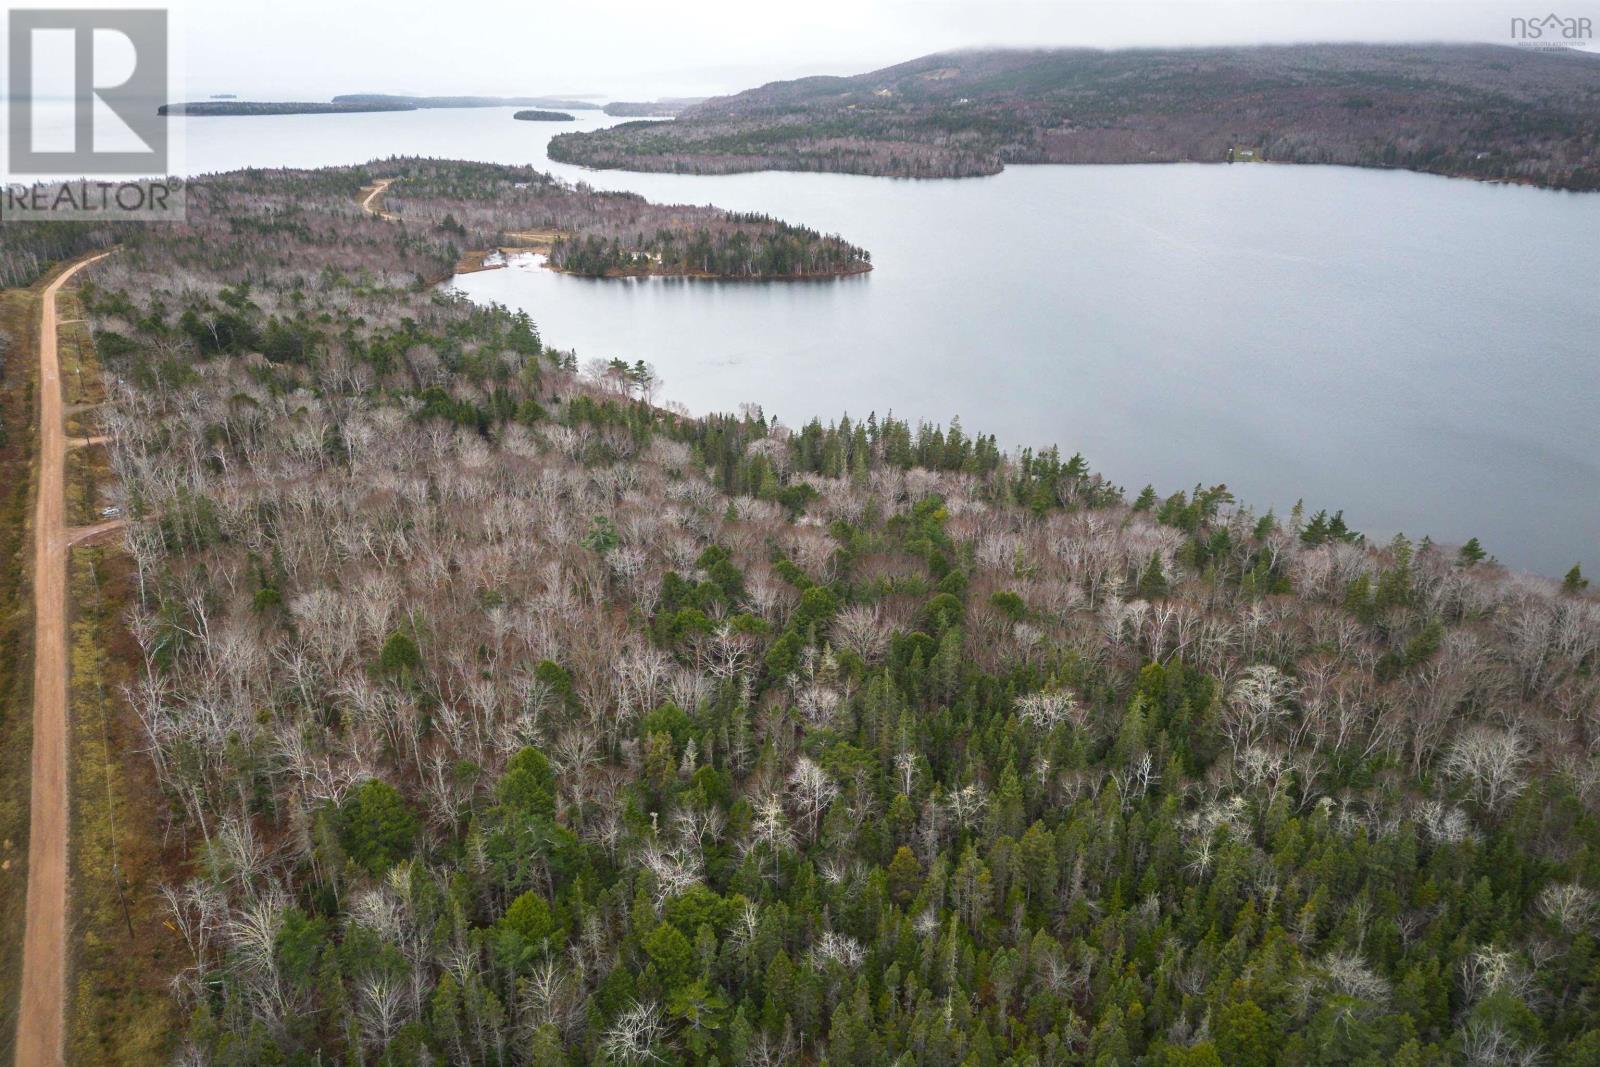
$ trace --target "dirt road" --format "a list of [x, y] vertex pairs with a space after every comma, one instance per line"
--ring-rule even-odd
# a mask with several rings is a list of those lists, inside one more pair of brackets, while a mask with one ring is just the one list
[[57, 346], [56, 293], [77, 271], [110, 253], [103, 253], [71, 265], [43, 291], [40, 334], [40, 443], [35, 514], [33, 738], [29, 859], [24, 946], [15, 1067], [56, 1067], [63, 1062], [69, 807], [68, 789], [66, 595], [67, 530], [64, 524], [64, 462], [67, 448]]
[[127, 525], [127, 520], [118, 518], [89, 526], [68, 528], [65, 532], [65, 540], [69, 547], [73, 547], [98, 541], [110, 534], [124, 529]]
[[392, 221], [398, 219], [394, 214], [387, 212], [376, 206], [376, 201], [395, 179], [391, 178], [377, 179], [374, 184], [366, 189], [364, 197], [359, 204], [365, 212]]

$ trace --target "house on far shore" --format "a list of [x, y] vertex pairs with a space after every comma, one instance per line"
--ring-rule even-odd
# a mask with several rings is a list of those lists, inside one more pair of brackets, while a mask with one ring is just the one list
[[1229, 148], [1226, 162], [1232, 163], [1237, 162], [1257, 162], [1264, 161], [1264, 155], [1261, 149], [1250, 146], [1236, 145]]

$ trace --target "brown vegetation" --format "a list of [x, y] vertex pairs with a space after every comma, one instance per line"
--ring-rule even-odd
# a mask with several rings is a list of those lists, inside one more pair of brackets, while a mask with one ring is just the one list
[[32, 612], [30, 606], [28, 517], [33, 490], [35, 339], [38, 333], [38, 286], [0, 291], [0, 1062], [9, 1062], [14, 1049], [28, 870], [27, 862], [32, 736], [31, 695]]

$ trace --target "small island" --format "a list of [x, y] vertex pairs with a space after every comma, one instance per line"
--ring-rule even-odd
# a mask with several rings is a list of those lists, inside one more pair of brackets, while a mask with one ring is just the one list
[[555, 122], [568, 122], [575, 121], [574, 116], [566, 112], [549, 110], [529, 109], [517, 111], [513, 116], [514, 119], [524, 121]]

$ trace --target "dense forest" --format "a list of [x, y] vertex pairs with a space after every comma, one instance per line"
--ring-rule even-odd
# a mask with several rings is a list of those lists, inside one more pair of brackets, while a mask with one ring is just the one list
[[53, 264], [75, 257], [84, 252], [108, 246], [118, 238], [118, 227], [110, 224], [91, 225], [75, 222], [31, 221], [24, 225], [7, 225], [0, 240], [0, 288], [18, 288], [28, 286], [46, 273]]
[[692, 230], [663, 228], [650, 235], [639, 234], [626, 246], [619, 237], [608, 242], [599, 236], [557, 238], [549, 247], [549, 265], [564, 272], [594, 277], [641, 275], [669, 275], [742, 279], [822, 278], [871, 270], [870, 254], [811, 230], [755, 214], [729, 215], [730, 225], [719, 227], [702, 226]]
[[[139, 651], [123, 696], [143, 732], [188, 863], [160, 890], [183, 964], [172, 985], [188, 1021], [174, 1054], [183, 1065], [454, 1064], [1426, 1065], [1593, 1064], [1600, 1056], [1600, 603], [1575, 568], [1565, 584], [1505, 571], [1480, 546], [1368, 540], [1326, 510], [1256, 513], [1221, 486], [1125, 493], [1053, 448], [1004, 453], [992, 437], [872, 415], [788, 428], [750, 410], [696, 418], [661, 407], [651, 367], [617, 361], [578, 367], [527, 318], [423, 284], [443, 262], [443, 211], [470, 236], [493, 226], [503, 169], [403, 161], [362, 171], [254, 173], [209, 180], [192, 197], [189, 227], [146, 227], [91, 271], [83, 298], [116, 392], [102, 417], [137, 576], [129, 625]], [[388, 173], [402, 225], [354, 212], [353, 188]]]
[[544, 121], [567, 122], [575, 121], [574, 116], [567, 112], [535, 109], [526, 109], [515, 112], [512, 117], [516, 120], [527, 121]]
[[992, 174], [1008, 163], [1224, 162], [1238, 145], [1269, 161], [1386, 167], [1576, 189], [1600, 189], [1600, 58], [1589, 53], [1492, 46], [1400, 45], [1306, 45], [1283, 47], [1102, 51], [1083, 50], [977, 51], [936, 54], [853, 78], [817, 77], [775, 83], [687, 108], [671, 123], [634, 123], [558, 136], [550, 145], [550, 158], [596, 167], [712, 173], [773, 169], [830, 171], [924, 178]]

